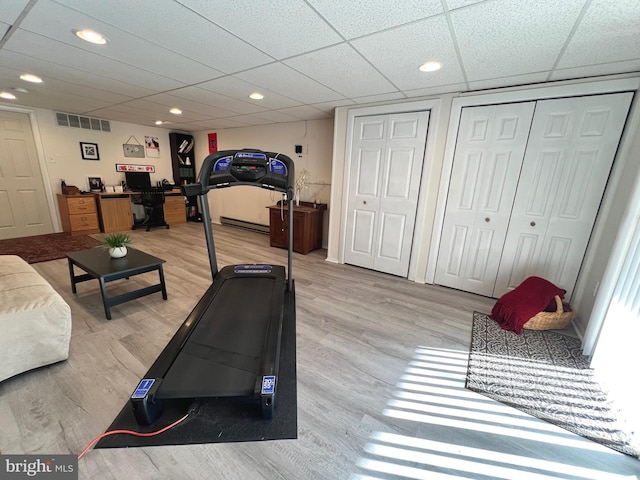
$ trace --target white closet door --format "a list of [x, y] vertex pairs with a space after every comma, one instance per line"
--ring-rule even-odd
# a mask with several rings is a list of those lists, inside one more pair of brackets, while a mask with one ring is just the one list
[[22, 113], [8, 112], [2, 111], [0, 115], [0, 239], [5, 239], [53, 233], [53, 225], [46, 196], [42, 174], [39, 163], [30, 122], [29, 116]]
[[493, 296], [498, 297], [517, 286], [527, 277], [533, 275], [540, 276], [567, 290], [567, 298], [572, 293], [622, 133], [632, 97], [631, 93], [614, 94], [538, 101], [537, 105], [501, 261]]
[[346, 227], [345, 262], [351, 264], [406, 277], [408, 272], [418, 199], [419, 190], [429, 116], [429, 111], [355, 118], [352, 145]]
[[445, 212], [445, 216], [434, 281], [441, 285], [490, 296], [493, 292], [501, 254], [503, 247], [533, 114], [535, 102], [520, 103], [464, 108], [462, 111]]

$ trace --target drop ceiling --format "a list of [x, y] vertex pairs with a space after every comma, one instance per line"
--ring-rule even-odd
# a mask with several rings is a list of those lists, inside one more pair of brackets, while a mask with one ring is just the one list
[[[12, 92], [18, 99], [1, 101], [0, 105], [21, 105], [144, 125], [163, 119], [166, 128], [196, 131], [333, 117], [334, 107], [541, 82], [640, 71], [640, 0], [273, 0], [11, 0], [0, 5], [0, 91]], [[93, 45], [78, 39], [71, 30], [91, 27], [109, 39], [107, 45]], [[439, 71], [424, 74], [417, 68], [429, 59], [443, 63]], [[27, 84], [18, 77], [27, 72], [43, 77], [43, 84]], [[247, 97], [257, 90], [265, 97], [257, 102]], [[170, 107], [179, 107], [184, 113], [178, 117], [168, 113]], [[27, 94], [14, 90], [27, 87]]]

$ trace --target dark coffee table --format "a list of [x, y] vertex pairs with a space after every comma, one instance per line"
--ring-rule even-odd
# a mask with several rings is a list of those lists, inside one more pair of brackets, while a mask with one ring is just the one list
[[[111, 258], [107, 250], [99, 247], [91, 249], [67, 253], [68, 264], [73, 294], [77, 293], [76, 284], [93, 279], [99, 280], [106, 318], [111, 321], [110, 307], [157, 292], [162, 292], [163, 299], [167, 300], [167, 295], [163, 270], [164, 260], [129, 247], [127, 255], [117, 259]], [[106, 283], [112, 281], [156, 270], [159, 272], [160, 283], [111, 297], [107, 296]], [[74, 265], [87, 273], [75, 276]]]

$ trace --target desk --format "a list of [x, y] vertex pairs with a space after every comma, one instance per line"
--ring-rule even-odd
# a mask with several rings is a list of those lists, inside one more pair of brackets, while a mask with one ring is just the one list
[[[312, 202], [301, 202], [299, 206], [294, 206], [293, 213], [293, 250], [299, 253], [306, 254], [311, 251], [322, 247], [323, 213], [327, 208], [326, 204], [315, 204], [315, 208]], [[288, 216], [288, 206], [284, 204], [281, 211], [281, 206], [277, 205], [267, 207], [270, 212], [270, 246], [288, 248], [289, 223]]]
[[[95, 194], [98, 205], [98, 212], [100, 220], [101, 231], [105, 233], [127, 230], [131, 229], [134, 223], [132, 207], [132, 198], [140, 193], [127, 191], [128, 192], [106, 193], [101, 193]], [[166, 222], [170, 225], [186, 223], [186, 210], [184, 197], [179, 189], [173, 189], [175, 190], [165, 191], [164, 217]]]

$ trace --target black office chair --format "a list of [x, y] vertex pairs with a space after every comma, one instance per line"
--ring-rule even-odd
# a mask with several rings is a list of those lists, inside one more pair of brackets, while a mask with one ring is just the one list
[[156, 189], [152, 189], [141, 192], [141, 202], [144, 208], [145, 214], [145, 219], [140, 225], [134, 225], [134, 229], [141, 227], [146, 227], [146, 231], [150, 231], [151, 227], [163, 227], [168, 228], [171, 226], [164, 220], [164, 209], [165, 197], [163, 189], [160, 188]]

